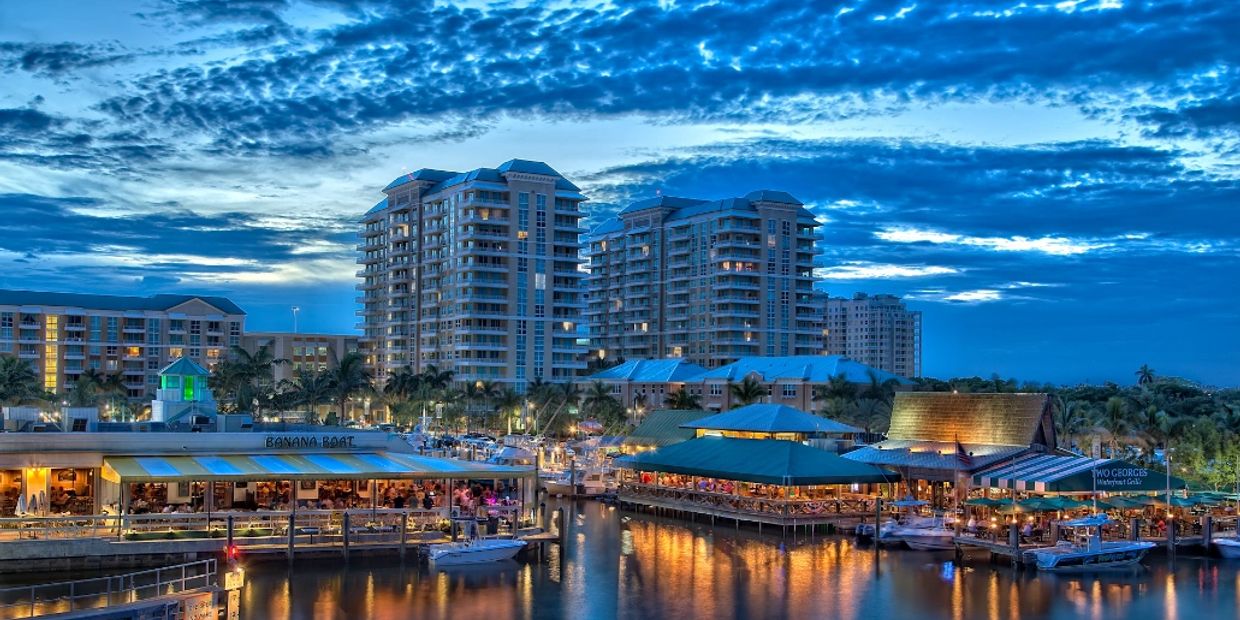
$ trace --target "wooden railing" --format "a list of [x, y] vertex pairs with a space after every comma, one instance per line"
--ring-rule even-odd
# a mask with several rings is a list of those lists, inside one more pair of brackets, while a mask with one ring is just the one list
[[683, 506], [687, 509], [702, 508], [718, 512], [759, 515], [792, 519], [805, 518], [809, 519], [833, 516], [857, 516], [874, 515], [874, 499], [866, 498], [794, 499], [747, 496], [628, 482], [620, 484], [620, 493], [628, 498], [637, 499], [646, 498]]

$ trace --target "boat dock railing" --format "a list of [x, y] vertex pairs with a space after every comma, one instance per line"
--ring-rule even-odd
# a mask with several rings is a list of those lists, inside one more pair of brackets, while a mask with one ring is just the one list
[[217, 561], [213, 558], [190, 563], [103, 577], [4, 588], [0, 588], [0, 619], [30, 618], [45, 615], [108, 607], [208, 589], [216, 586]]
[[[0, 549], [7, 541], [26, 540], [57, 540], [94, 538], [133, 541], [224, 538], [230, 525], [238, 542], [244, 544], [245, 539], [277, 536], [286, 537], [292, 527], [294, 535], [310, 537], [322, 542], [341, 537], [346, 527], [355, 539], [384, 534], [399, 537], [400, 531], [417, 532], [438, 529], [451, 513], [451, 508], [440, 507], [431, 509], [371, 509], [272, 511], [235, 511], [204, 513], [170, 513], [4, 518], [0, 519]], [[480, 509], [487, 516], [494, 515], [515, 523], [521, 513], [521, 505], [496, 505]]]

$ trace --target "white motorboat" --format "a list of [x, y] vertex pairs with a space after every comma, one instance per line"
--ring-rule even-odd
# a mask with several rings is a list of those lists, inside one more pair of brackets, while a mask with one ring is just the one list
[[482, 539], [478, 538], [462, 542], [436, 544], [431, 546], [429, 550], [430, 561], [436, 566], [452, 566], [488, 563], [512, 559], [527, 544], [523, 541], [512, 539]]
[[556, 496], [562, 495], [566, 496], [593, 497], [606, 494], [614, 490], [614, 484], [607, 479], [608, 472], [599, 469], [584, 471], [579, 470], [575, 473], [565, 472], [559, 477], [551, 480], [544, 480], [543, 485], [549, 495]]
[[950, 550], [954, 548], [954, 531], [944, 525], [928, 528], [904, 528], [892, 534], [902, 540], [910, 549], [927, 551], [944, 550]]
[[1036, 549], [1029, 552], [1035, 560], [1038, 570], [1057, 572], [1080, 572], [1123, 568], [1138, 564], [1155, 544], [1150, 542], [1130, 541], [1103, 541], [1101, 537], [1102, 526], [1112, 523], [1105, 515], [1096, 515], [1060, 523], [1061, 527], [1074, 528], [1074, 541], [1059, 541], [1055, 546]]
[[1228, 559], [1240, 559], [1240, 539], [1236, 538], [1217, 538], [1210, 542], [1217, 547], [1221, 556]]

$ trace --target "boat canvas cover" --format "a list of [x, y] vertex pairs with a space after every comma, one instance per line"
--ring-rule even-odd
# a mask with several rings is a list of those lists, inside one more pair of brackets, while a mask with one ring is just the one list
[[[1166, 473], [1154, 471], [1120, 460], [1046, 454], [1032, 454], [981, 472], [973, 476], [973, 486], [1033, 492], [1068, 493], [1159, 491], [1167, 488]], [[1184, 481], [1172, 476], [1171, 489], [1184, 488]]]
[[103, 477], [112, 482], [143, 482], [203, 480], [376, 479], [496, 478], [507, 479], [534, 476], [534, 469], [400, 453], [384, 452], [377, 453], [244, 454], [165, 456], [112, 456], [104, 458]]
[[867, 464], [850, 461], [827, 451], [791, 441], [764, 439], [746, 439], [708, 436], [670, 445], [654, 450], [614, 460], [618, 467], [642, 471], [661, 472], [787, 486], [893, 482], [898, 476]]

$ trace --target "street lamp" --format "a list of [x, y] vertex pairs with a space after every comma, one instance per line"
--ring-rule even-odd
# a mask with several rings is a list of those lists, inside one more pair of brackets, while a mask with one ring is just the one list
[[291, 309], [293, 317], [293, 332], [294, 334], [298, 333], [298, 317], [300, 310], [299, 306], [293, 305]]

